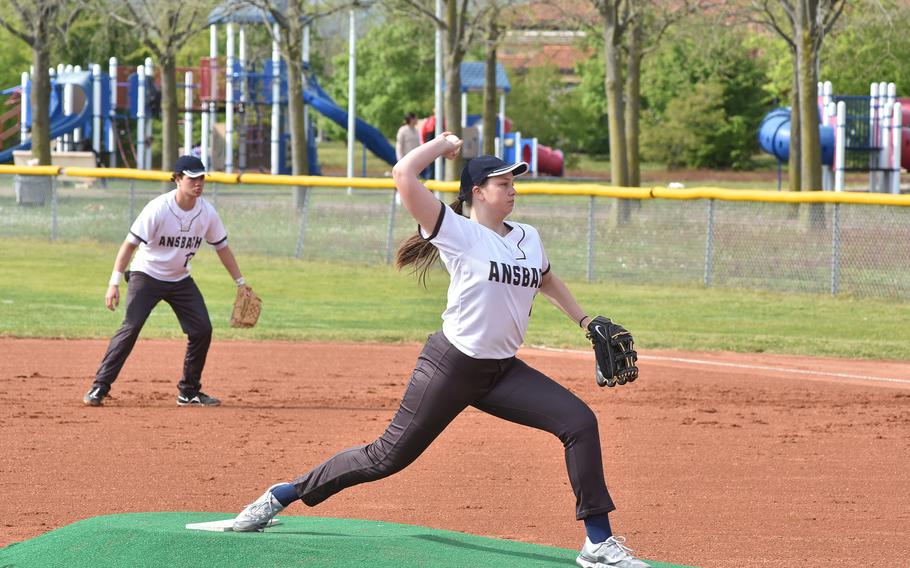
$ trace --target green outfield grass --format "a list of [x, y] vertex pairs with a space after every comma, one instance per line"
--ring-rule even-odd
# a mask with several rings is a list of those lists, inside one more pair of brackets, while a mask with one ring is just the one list
[[[568, 282], [585, 309], [613, 317], [633, 331], [641, 350], [664, 348], [719, 351], [724, 350], [888, 359], [910, 359], [910, 302], [819, 295], [704, 288], [697, 286], [653, 286], [627, 285], [610, 281], [594, 284]], [[239, 261], [248, 280], [265, 301], [259, 326], [248, 331], [228, 328], [229, 313], [236, 288], [214, 254], [206, 250], [195, 258], [193, 273], [208, 302], [216, 339], [255, 339], [375, 341], [420, 341], [439, 327], [448, 277], [441, 269], [432, 275], [426, 290], [409, 274], [386, 267], [241, 255]], [[121, 322], [123, 307], [113, 314], [103, 307], [103, 298], [117, 246], [92, 242], [51, 243], [35, 239], [0, 239], [0, 335], [17, 337], [108, 338]], [[538, 297], [527, 340], [530, 345], [577, 348], [588, 346], [579, 330], [545, 300]], [[144, 337], [172, 338], [182, 336], [174, 315], [165, 305], [154, 311], [143, 332]]]

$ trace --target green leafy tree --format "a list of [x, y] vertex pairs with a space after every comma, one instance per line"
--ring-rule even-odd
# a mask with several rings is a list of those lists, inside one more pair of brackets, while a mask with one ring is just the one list
[[[648, 60], [643, 73], [642, 90], [645, 103], [643, 137], [643, 152], [645, 157], [677, 166], [746, 168], [750, 165], [750, 157], [757, 148], [756, 131], [770, 97], [763, 88], [766, 82], [763, 61], [743, 44], [740, 32], [712, 28], [688, 26], [671, 32], [671, 37]], [[685, 130], [705, 129], [709, 132], [694, 132], [684, 135]], [[699, 102], [698, 97], [711, 99]]]
[[[375, 126], [389, 138], [393, 138], [406, 112], [414, 112], [419, 116], [432, 115], [434, 100], [434, 38], [425, 20], [383, 14], [356, 44], [357, 72], [356, 95], [358, 117]], [[341, 106], [346, 104], [348, 91], [347, 74], [336, 72], [332, 76], [326, 88]], [[348, 53], [336, 55], [333, 61], [334, 69], [347, 69]], [[332, 123], [326, 126], [331, 135], [341, 135], [341, 129]]]
[[831, 80], [836, 94], [868, 95], [870, 83], [881, 81], [895, 82], [901, 92], [907, 93], [910, 88], [910, 36], [906, 31], [910, 28], [910, 3], [893, 1], [887, 2], [864, 0], [848, 6], [844, 18], [843, 27], [839, 29], [837, 34], [827, 38], [822, 56], [821, 80]]

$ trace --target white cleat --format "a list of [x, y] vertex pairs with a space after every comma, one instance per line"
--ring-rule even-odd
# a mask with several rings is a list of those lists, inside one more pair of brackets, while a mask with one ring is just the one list
[[279, 483], [270, 487], [256, 500], [245, 507], [235, 519], [232, 526], [233, 530], [239, 532], [259, 532], [263, 531], [275, 515], [276, 515], [285, 508], [272, 494], [272, 489], [284, 483]]
[[595, 544], [586, 537], [584, 545], [576, 560], [577, 564], [583, 568], [652, 568], [650, 564], [645, 563], [632, 555], [632, 550], [624, 545], [625, 537], [612, 536], [605, 541]]

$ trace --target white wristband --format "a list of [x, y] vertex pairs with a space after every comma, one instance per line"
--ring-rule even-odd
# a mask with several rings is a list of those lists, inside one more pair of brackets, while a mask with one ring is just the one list
[[109, 286], [119, 286], [120, 283], [123, 277], [123, 273], [115, 270], [113, 270], [109, 282]]
[[238, 287], [245, 285], [245, 278], [242, 276], [241, 276], [237, 278], [236, 277], [235, 281]]

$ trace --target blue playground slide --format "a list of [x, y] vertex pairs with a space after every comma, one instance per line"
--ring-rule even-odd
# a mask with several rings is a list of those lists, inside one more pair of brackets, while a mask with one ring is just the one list
[[[788, 162], [790, 150], [790, 124], [791, 112], [789, 107], [782, 107], [769, 112], [763, 119], [759, 128], [758, 138], [762, 150], [774, 156], [781, 162]], [[820, 140], [822, 156], [822, 163], [826, 165], [833, 165], [835, 145], [835, 128], [830, 126], [820, 126]]]
[[[348, 113], [336, 104], [332, 98], [322, 89], [315, 77], [311, 74], [303, 93], [305, 103], [309, 104], [318, 112], [346, 129], [348, 125]], [[369, 150], [378, 157], [392, 166], [397, 162], [395, 150], [379, 130], [357, 117], [355, 132], [356, 139], [362, 143]]]
[[[86, 95], [86, 104], [79, 113], [68, 115], [63, 115], [62, 106], [59, 102], [60, 97], [52, 97], [50, 120], [50, 140], [54, 139], [70, 133], [84, 124], [90, 115], [91, 111], [91, 93], [92, 75], [87, 72], [80, 72], [61, 76], [55, 81], [52, 85], [73, 84], [83, 90]], [[0, 151], [0, 163], [13, 162], [13, 152], [19, 150], [27, 150], [31, 148], [31, 139], [22, 144]]]

